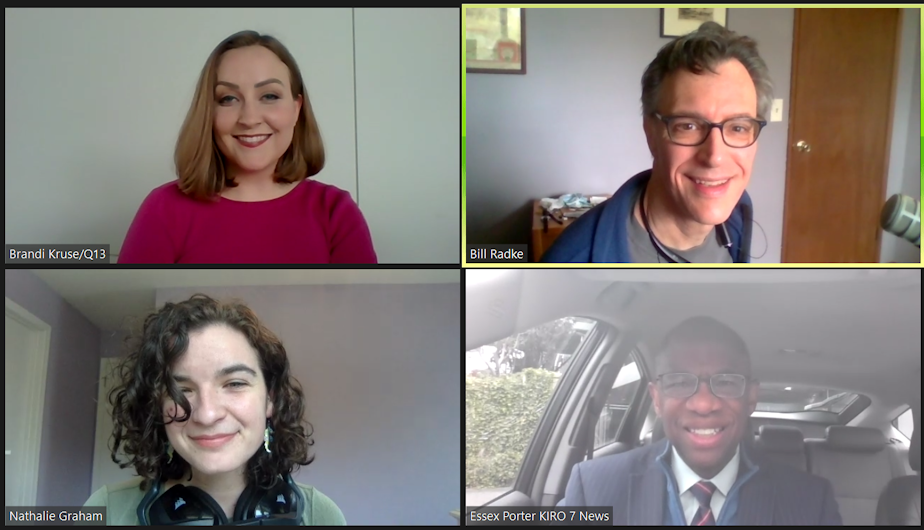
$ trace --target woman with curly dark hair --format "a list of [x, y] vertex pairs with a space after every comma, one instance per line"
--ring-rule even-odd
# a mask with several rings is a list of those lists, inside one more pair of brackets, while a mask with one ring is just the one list
[[[292, 471], [313, 461], [307, 450], [313, 443], [310, 423], [304, 422], [304, 395], [298, 382], [291, 376], [286, 351], [279, 339], [259, 321], [251, 309], [240, 303], [222, 303], [202, 294], [181, 303], [169, 303], [145, 320], [141, 336], [117, 371], [121, 383], [109, 394], [114, 420], [112, 459], [123, 468], [133, 466], [140, 478], [98, 489], [84, 505], [107, 507], [109, 525], [217, 524], [345, 525], [342, 513], [333, 501], [312, 487], [293, 482]], [[121, 462], [116, 458], [121, 447], [129, 462]]]

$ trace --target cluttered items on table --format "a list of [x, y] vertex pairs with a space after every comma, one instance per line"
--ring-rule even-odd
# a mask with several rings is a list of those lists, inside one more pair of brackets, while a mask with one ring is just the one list
[[588, 197], [581, 194], [566, 194], [556, 198], [544, 198], [539, 201], [544, 215], [551, 220], [561, 224], [567, 219], [577, 218], [593, 207], [607, 200], [608, 196], [592, 196]]

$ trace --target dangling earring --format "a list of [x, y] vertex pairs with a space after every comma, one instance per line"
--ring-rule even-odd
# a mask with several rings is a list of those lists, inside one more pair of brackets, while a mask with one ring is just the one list
[[267, 420], [267, 425], [264, 432], [264, 448], [267, 453], [272, 453], [269, 446], [273, 439], [273, 430], [270, 424], [269, 420]]
[[166, 442], [166, 452], [168, 456], [167, 464], [171, 463], [174, 454], [174, 450], [170, 442]]

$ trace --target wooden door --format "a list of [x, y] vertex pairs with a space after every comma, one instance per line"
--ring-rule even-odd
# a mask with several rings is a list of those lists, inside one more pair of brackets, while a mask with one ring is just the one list
[[879, 261], [881, 232], [879, 216], [885, 197], [892, 116], [895, 94], [901, 20], [901, 9], [795, 9], [789, 136], [784, 214], [782, 261], [793, 263], [874, 263]]

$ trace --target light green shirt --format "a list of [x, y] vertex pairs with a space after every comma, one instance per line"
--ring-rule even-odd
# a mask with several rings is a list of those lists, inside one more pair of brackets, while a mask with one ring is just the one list
[[[84, 506], [98, 506], [107, 508], [107, 525], [114, 526], [127, 526], [140, 525], [136, 511], [145, 493], [141, 490], [140, 485], [142, 479], [138, 477], [121, 483], [102, 487], [91, 495]], [[298, 484], [305, 496], [309, 509], [303, 524], [307, 526], [333, 526], [346, 525], [345, 519], [340, 509], [330, 498], [311, 486]]]

